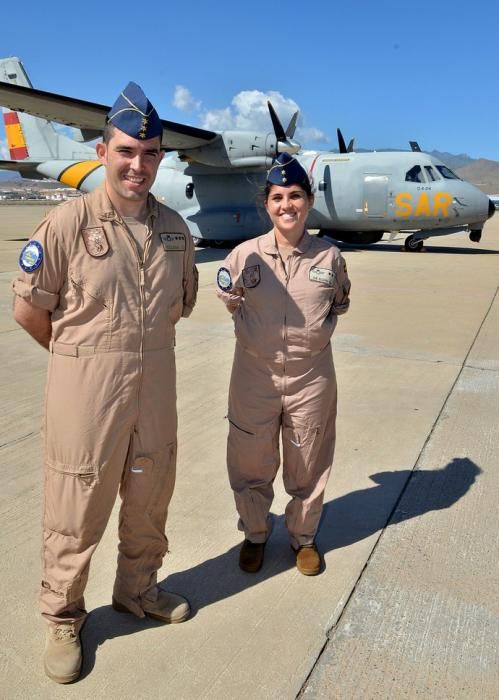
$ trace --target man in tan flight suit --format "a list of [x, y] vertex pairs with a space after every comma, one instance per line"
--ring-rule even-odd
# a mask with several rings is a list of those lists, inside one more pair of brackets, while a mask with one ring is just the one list
[[21, 273], [14, 282], [16, 320], [50, 352], [45, 404], [45, 490], [40, 607], [49, 626], [44, 661], [46, 674], [60, 684], [78, 679], [81, 667], [80, 630], [86, 616], [84, 594], [91, 557], [105, 530], [118, 490], [122, 499], [119, 523], [119, 554], [113, 598], [114, 609], [173, 623], [185, 621], [190, 611], [187, 600], [158, 588], [157, 572], [169, 547], [164, 527], [175, 480], [176, 442], [175, 323], [191, 313], [196, 300], [197, 282], [192, 240], [185, 222], [177, 213], [158, 203], [150, 193], [161, 159], [162, 122], [138, 85], [130, 82], [110, 111], [103, 141], [96, 146], [98, 157], [106, 168], [106, 182], [91, 193], [54, 209], [37, 229], [20, 256]]
[[330, 342], [338, 316], [348, 310], [350, 285], [344, 260], [336, 247], [303, 229], [313, 198], [308, 176], [298, 161], [284, 153], [276, 161], [267, 179], [266, 206], [275, 228], [269, 233], [239, 245], [227, 257], [217, 274], [218, 294], [234, 317], [236, 345], [229, 392], [227, 461], [229, 477], [239, 516], [239, 529], [246, 533], [238, 564], [245, 571], [253, 573], [262, 566], [264, 545], [270, 534], [269, 512], [273, 498], [273, 483], [280, 463], [279, 440], [282, 431], [283, 485], [291, 498], [286, 508], [285, 518], [291, 544], [296, 553], [296, 565], [304, 575], [319, 574], [321, 561], [314, 541], [320, 518], [325, 488], [333, 460], [337, 398], [336, 381]]

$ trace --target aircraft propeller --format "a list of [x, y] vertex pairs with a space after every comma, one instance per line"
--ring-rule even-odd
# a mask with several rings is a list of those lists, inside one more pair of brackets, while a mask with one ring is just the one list
[[277, 142], [276, 150], [279, 154], [285, 152], [294, 155], [300, 150], [301, 145], [293, 139], [296, 127], [298, 115], [298, 111], [294, 113], [285, 131], [270, 101], [267, 102]]
[[342, 154], [349, 153], [353, 151], [354, 143], [354, 138], [352, 138], [347, 147], [344, 138], [340, 129], [337, 127], [338, 145], [339, 149], [339, 153]]

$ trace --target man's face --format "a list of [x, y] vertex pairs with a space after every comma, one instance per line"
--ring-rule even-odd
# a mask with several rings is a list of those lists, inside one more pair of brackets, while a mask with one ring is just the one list
[[135, 139], [114, 127], [110, 141], [106, 143], [98, 143], [95, 148], [100, 161], [106, 166], [106, 181], [111, 194], [120, 199], [131, 201], [142, 201], [147, 199], [148, 193], [154, 182], [163, 154], [160, 150], [160, 138], [156, 137], [142, 141]]

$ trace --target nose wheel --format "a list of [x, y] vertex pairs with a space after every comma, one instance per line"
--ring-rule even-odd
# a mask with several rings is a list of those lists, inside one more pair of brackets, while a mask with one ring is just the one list
[[404, 243], [404, 247], [406, 251], [411, 252], [420, 252], [423, 247], [423, 241], [416, 239], [411, 235], [406, 238]]

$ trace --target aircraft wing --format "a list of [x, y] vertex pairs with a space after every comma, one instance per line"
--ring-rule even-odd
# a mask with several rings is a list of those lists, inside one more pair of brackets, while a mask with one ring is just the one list
[[23, 177], [31, 179], [44, 179], [44, 176], [39, 174], [36, 169], [36, 168], [39, 163], [34, 161], [0, 160], [0, 170], [8, 170], [18, 172]]
[[[80, 128], [87, 138], [94, 138], [101, 134], [105, 125], [105, 118], [111, 107], [78, 99], [8, 83], [0, 82], [0, 105], [15, 111], [19, 111], [69, 126]], [[196, 148], [210, 143], [217, 137], [218, 133], [165, 120], [161, 120], [164, 127], [162, 145], [168, 151]]]

